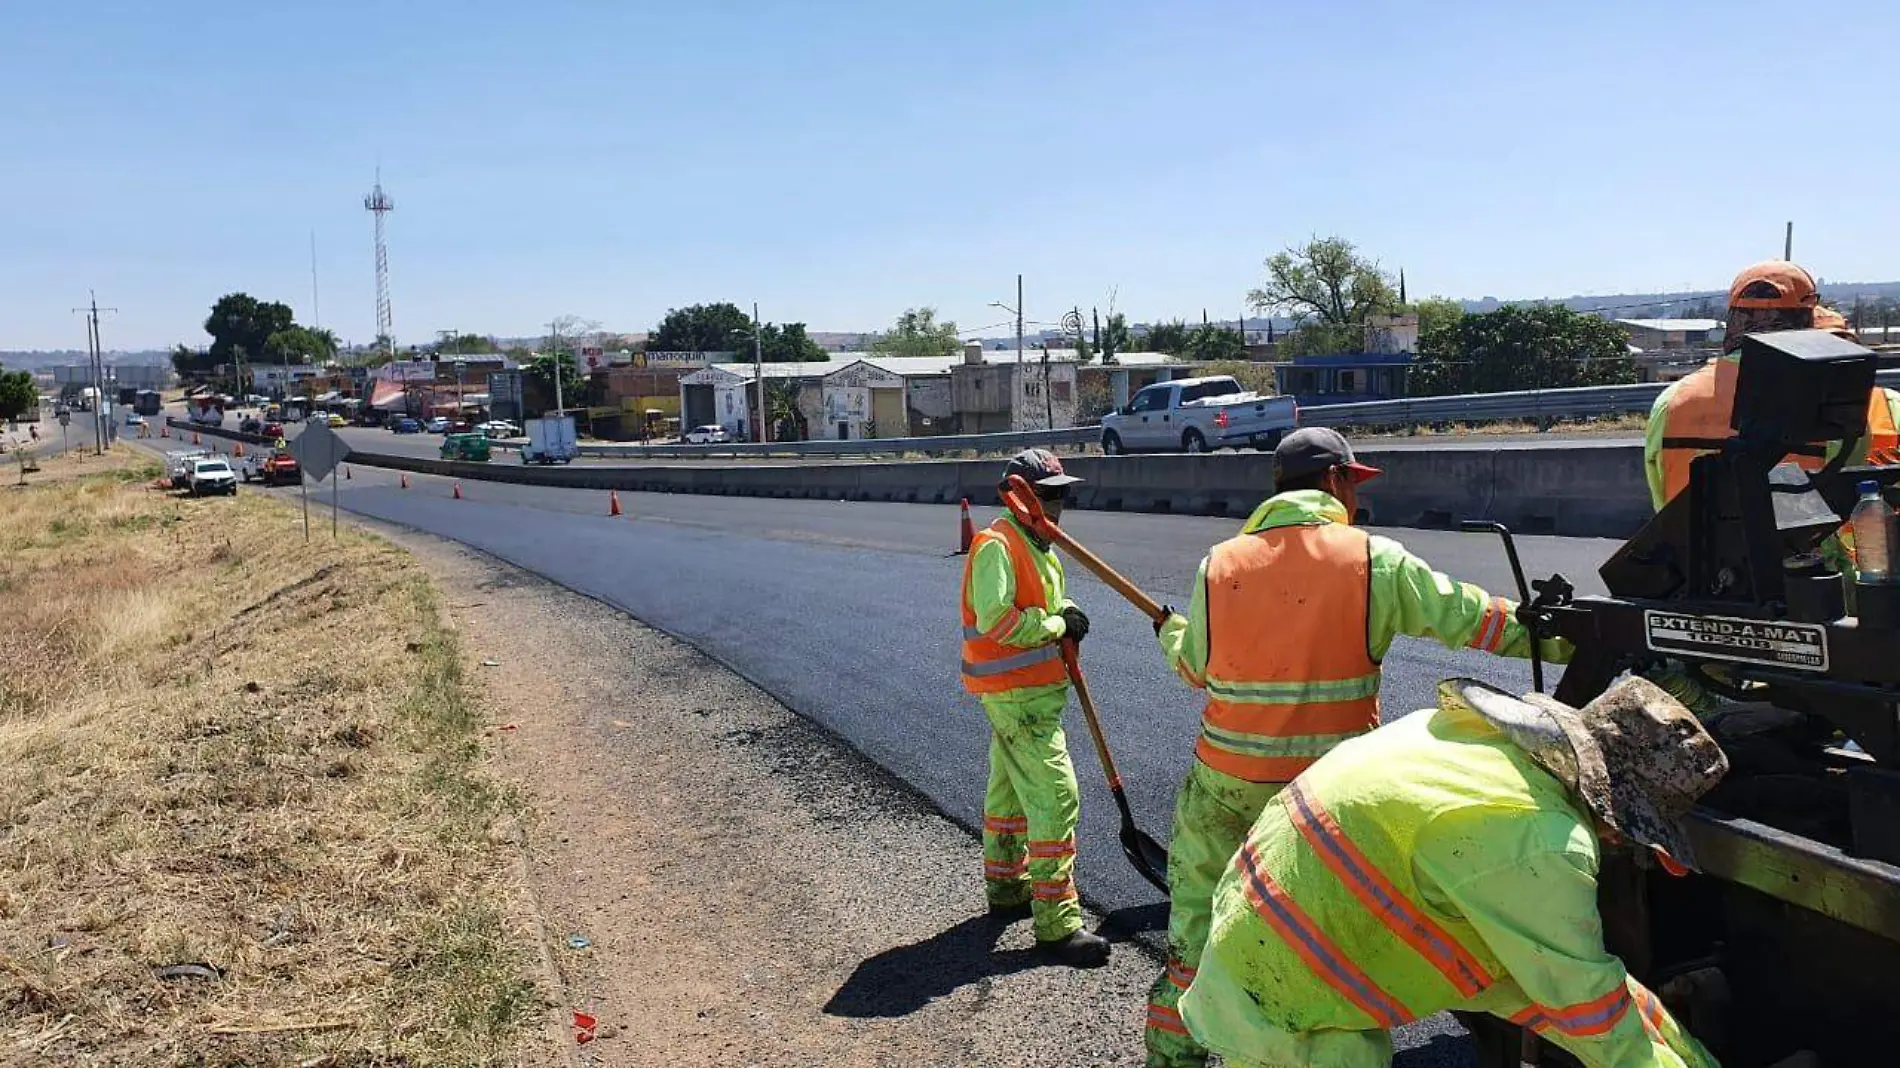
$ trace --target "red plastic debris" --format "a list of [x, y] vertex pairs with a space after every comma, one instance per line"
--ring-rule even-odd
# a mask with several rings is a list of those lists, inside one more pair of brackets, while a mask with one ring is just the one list
[[576, 1044], [585, 1044], [595, 1039], [598, 1022], [594, 1016], [575, 1010], [573, 1014], [573, 1022], [576, 1029]]

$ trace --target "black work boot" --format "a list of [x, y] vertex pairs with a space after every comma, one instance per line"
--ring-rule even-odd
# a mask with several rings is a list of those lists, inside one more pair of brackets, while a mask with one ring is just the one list
[[1103, 966], [1108, 962], [1110, 954], [1110, 944], [1100, 936], [1078, 929], [1061, 939], [1037, 942], [1037, 950], [1062, 965], [1077, 968], [1091, 968]]

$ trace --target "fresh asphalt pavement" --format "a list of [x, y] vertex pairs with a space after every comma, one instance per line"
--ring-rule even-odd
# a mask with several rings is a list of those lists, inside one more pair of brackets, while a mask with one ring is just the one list
[[[457, 501], [449, 479], [411, 474], [405, 490], [394, 473], [347, 463], [339, 501], [350, 512], [454, 539], [613, 605], [702, 649], [902, 778], [967, 828], [979, 825], [988, 740], [979, 707], [958, 685], [958, 511], [955, 507], [628, 493], [619, 496], [625, 516], [610, 519], [606, 492], [466, 481]], [[1176, 787], [1189, 766], [1201, 702], [1163, 666], [1147, 622], [1072, 561], [1069, 590], [1095, 621], [1082, 659], [1141, 825], [1165, 841]], [[1161, 601], [1183, 604], [1197, 563], [1208, 547], [1239, 529], [1231, 519], [1076, 511], [1065, 517], [1065, 528]], [[1165, 924], [1165, 902], [1120, 857], [1115, 811], [1079, 716], [1072, 715], [1070, 745], [1084, 789], [1079, 878], [1086, 900], [1120, 928], [1154, 947]], [[1530, 688], [1528, 665], [1401, 637], [1386, 660], [1382, 702], [1388, 717], [1430, 705], [1439, 679], [1467, 673], [1516, 691]], [[1493, 536], [1417, 530], [1385, 530], [1443, 571], [1501, 593], [1514, 594], [1500, 542]], [[1561, 570], [1584, 592], [1601, 592], [1595, 570], [1617, 545], [1612, 541], [1524, 536], [1518, 546], [1533, 577]], [[1460, 1063], [1461, 1045], [1443, 1038], [1452, 1025], [1435, 1018], [1400, 1036], [1407, 1066]], [[314, 504], [328, 504], [327, 484], [311, 494]], [[996, 512], [978, 508], [979, 526]]]

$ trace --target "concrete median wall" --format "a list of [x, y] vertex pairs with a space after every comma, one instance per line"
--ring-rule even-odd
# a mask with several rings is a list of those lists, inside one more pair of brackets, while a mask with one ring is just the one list
[[[1383, 469], [1384, 475], [1364, 487], [1360, 502], [1363, 522], [1385, 526], [1448, 527], [1467, 519], [1497, 520], [1524, 532], [1621, 538], [1631, 536], [1650, 514], [1638, 446], [1500, 447], [1363, 452], [1362, 459]], [[469, 463], [356, 451], [350, 463], [467, 479], [589, 489], [905, 503], [993, 503], [999, 464], [993, 460], [779, 466], [663, 467], [617, 466], [531, 467], [508, 462]], [[1075, 506], [1088, 509], [1243, 517], [1272, 492], [1272, 457], [1266, 453], [1081, 457], [1064, 460], [1066, 469], [1087, 481], [1076, 490]]]

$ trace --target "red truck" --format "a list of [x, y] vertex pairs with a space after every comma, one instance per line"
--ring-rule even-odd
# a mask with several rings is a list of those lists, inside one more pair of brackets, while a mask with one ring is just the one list
[[268, 486], [297, 484], [301, 477], [301, 469], [295, 457], [285, 450], [273, 450], [265, 454], [261, 450], [248, 456], [242, 461], [241, 474], [244, 482], [259, 481]]

